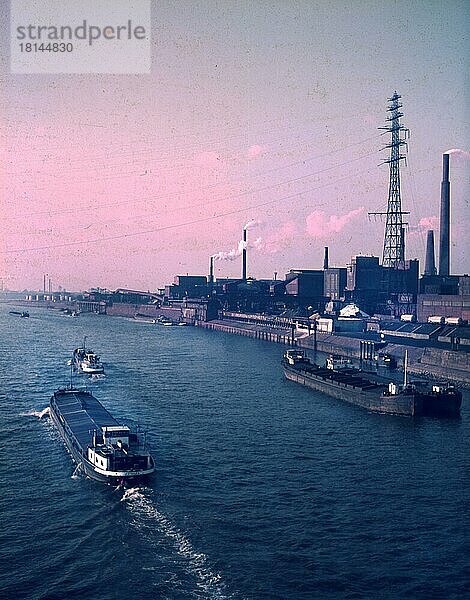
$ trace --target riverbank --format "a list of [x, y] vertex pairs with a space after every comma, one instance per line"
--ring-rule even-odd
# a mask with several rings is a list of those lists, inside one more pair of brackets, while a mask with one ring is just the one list
[[[403, 365], [405, 351], [408, 351], [408, 369], [410, 373], [436, 378], [470, 388], [470, 352], [457, 351], [392, 343], [388, 343], [385, 352], [394, 357], [399, 365]], [[266, 318], [265, 324], [261, 319], [251, 323], [247, 316], [246, 320], [226, 318], [208, 321], [196, 320], [194, 324], [200, 327], [286, 345], [295, 345], [308, 349], [314, 349], [314, 335], [288, 327], [272, 319]], [[142, 317], [155, 318], [163, 317], [176, 321], [183, 320], [182, 307], [170, 306], [140, 305], [116, 303], [106, 307], [106, 315], [132, 318], [137, 314]], [[347, 358], [361, 360], [361, 339], [337, 334], [317, 332], [317, 350], [327, 353], [335, 353]], [[66, 308], [77, 310], [85, 308], [77, 303], [33, 303], [26, 301], [11, 301], [8, 303], [23, 307], [35, 306], [40, 308], [62, 310]]]
[[[408, 353], [408, 369], [410, 373], [441, 379], [466, 387], [470, 387], [470, 353], [432, 348], [423, 348], [406, 345], [389, 343], [386, 347], [386, 352], [395, 358], [400, 366], [403, 362], [406, 350]], [[308, 349], [314, 349], [315, 342], [313, 334], [309, 335], [295, 331], [292, 333], [284, 328], [277, 328], [234, 320], [224, 319], [205, 322], [196, 322], [197, 326], [207, 329], [219, 331], [287, 345], [294, 345]], [[317, 332], [316, 337], [317, 350], [322, 352], [338, 354], [346, 358], [361, 359], [361, 339], [337, 335]]]

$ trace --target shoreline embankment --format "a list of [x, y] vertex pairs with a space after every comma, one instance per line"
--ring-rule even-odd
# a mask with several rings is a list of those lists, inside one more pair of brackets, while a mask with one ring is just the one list
[[[401, 366], [407, 349], [408, 353], [408, 369], [410, 373], [448, 381], [470, 389], [470, 353], [429, 347], [420, 347], [389, 342], [386, 347], [386, 353], [393, 356]], [[223, 319], [207, 321], [195, 321], [195, 325], [202, 328], [224, 332], [285, 345], [295, 345], [308, 349], [314, 349], [314, 336], [284, 327], [275, 327], [267, 320], [266, 324], [224, 317]], [[106, 307], [105, 315], [133, 318], [136, 314], [143, 317], [156, 318], [162, 316], [177, 321], [181, 319], [182, 312], [180, 307], [116, 303]], [[316, 332], [317, 350], [326, 353], [334, 353], [346, 358], [361, 359], [361, 339], [337, 334]], [[8, 302], [19, 306], [33, 306], [49, 309], [62, 309], [67, 308], [78, 309], [83, 308], [83, 303], [47, 302], [34, 302], [17, 300]]]
[[[442, 379], [470, 388], [470, 354], [466, 352], [459, 352], [434, 348], [425, 348], [393, 343], [389, 343], [386, 347], [386, 352], [397, 360], [398, 364], [403, 364], [406, 350], [408, 354], [408, 371], [413, 374]], [[206, 322], [197, 322], [196, 325], [203, 328], [288, 345], [295, 345], [302, 348], [313, 350], [315, 343], [313, 334], [309, 335], [297, 332], [290, 333], [285, 329], [280, 329], [234, 320], [223, 319]], [[361, 340], [357, 338], [317, 332], [316, 337], [317, 350], [321, 352], [338, 354], [346, 358], [361, 359]]]

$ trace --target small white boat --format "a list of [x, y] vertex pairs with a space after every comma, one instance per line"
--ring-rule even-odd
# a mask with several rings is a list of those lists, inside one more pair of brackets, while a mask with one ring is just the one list
[[86, 335], [84, 339], [83, 347], [76, 348], [73, 353], [72, 360], [72, 364], [77, 371], [91, 375], [104, 374], [104, 367], [99, 356], [90, 349], [86, 349]]

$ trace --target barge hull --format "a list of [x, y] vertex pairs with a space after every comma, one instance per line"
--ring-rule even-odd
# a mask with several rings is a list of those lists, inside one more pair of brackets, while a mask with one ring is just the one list
[[338, 371], [323, 369], [311, 364], [307, 361], [300, 361], [291, 365], [285, 360], [283, 364], [285, 377], [290, 380], [333, 397], [361, 407], [372, 412], [408, 416], [459, 417], [463, 394], [452, 386], [442, 388], [438, 385], [434, 385], [431, 389], [426, 390], [412, 384], [398, 393], [392, 392], [384, 385], [361, 376], [361, 372], [352, 370]]
[[349, 403], [366, 409], [372, 412], [406, 416], [413, 416], [419, 413], [421, 408], [419, 400], [412, 395], [407, 395], [394, 397], [388, 396], [382, 398], [370, 392], [368, 393], [354, 387], [324, 379], [302, 371], [298, 371], [284, 366], [284, 372], [287, 379], [308, 387]]

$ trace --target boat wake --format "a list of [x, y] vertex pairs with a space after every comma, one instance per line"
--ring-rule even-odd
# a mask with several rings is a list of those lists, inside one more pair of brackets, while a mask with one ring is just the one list
[[80, 475], [82, 470], [82, 464], [80, 463], [78, 463], [71, 476], [72, 479], [75, 480], [80, 479]]
[[227, 594], [226, 587], [220, 574], [212, 571], [208, 557], [203, 553], [196, 550], [187, 536], [164, 514], [158, 510], [154, 503], [145, 493], [145, 488], [128, 488], [124, 492], [120, 502], [126, 502], [130, 511], [138, 520], [136, 524], [141, 520], [143, 525], [149, 525], [145, 521], [150, 521], [157, 525], [159, 532], [167, 538], [185, 564], [187, 572], [195, 577], [197, 586], [206, 598], [221, 600], [233, 598], [232, 594]]
[[32, 417], [36, 417], [40, 419], [47, 417], [50, 415], [50, 409], [51, 408], [47, 407], [41, 411], [33, 410], [30, 411], [25, 413], [20, 413], [20, 416], [25, 417], [25, 416]]

